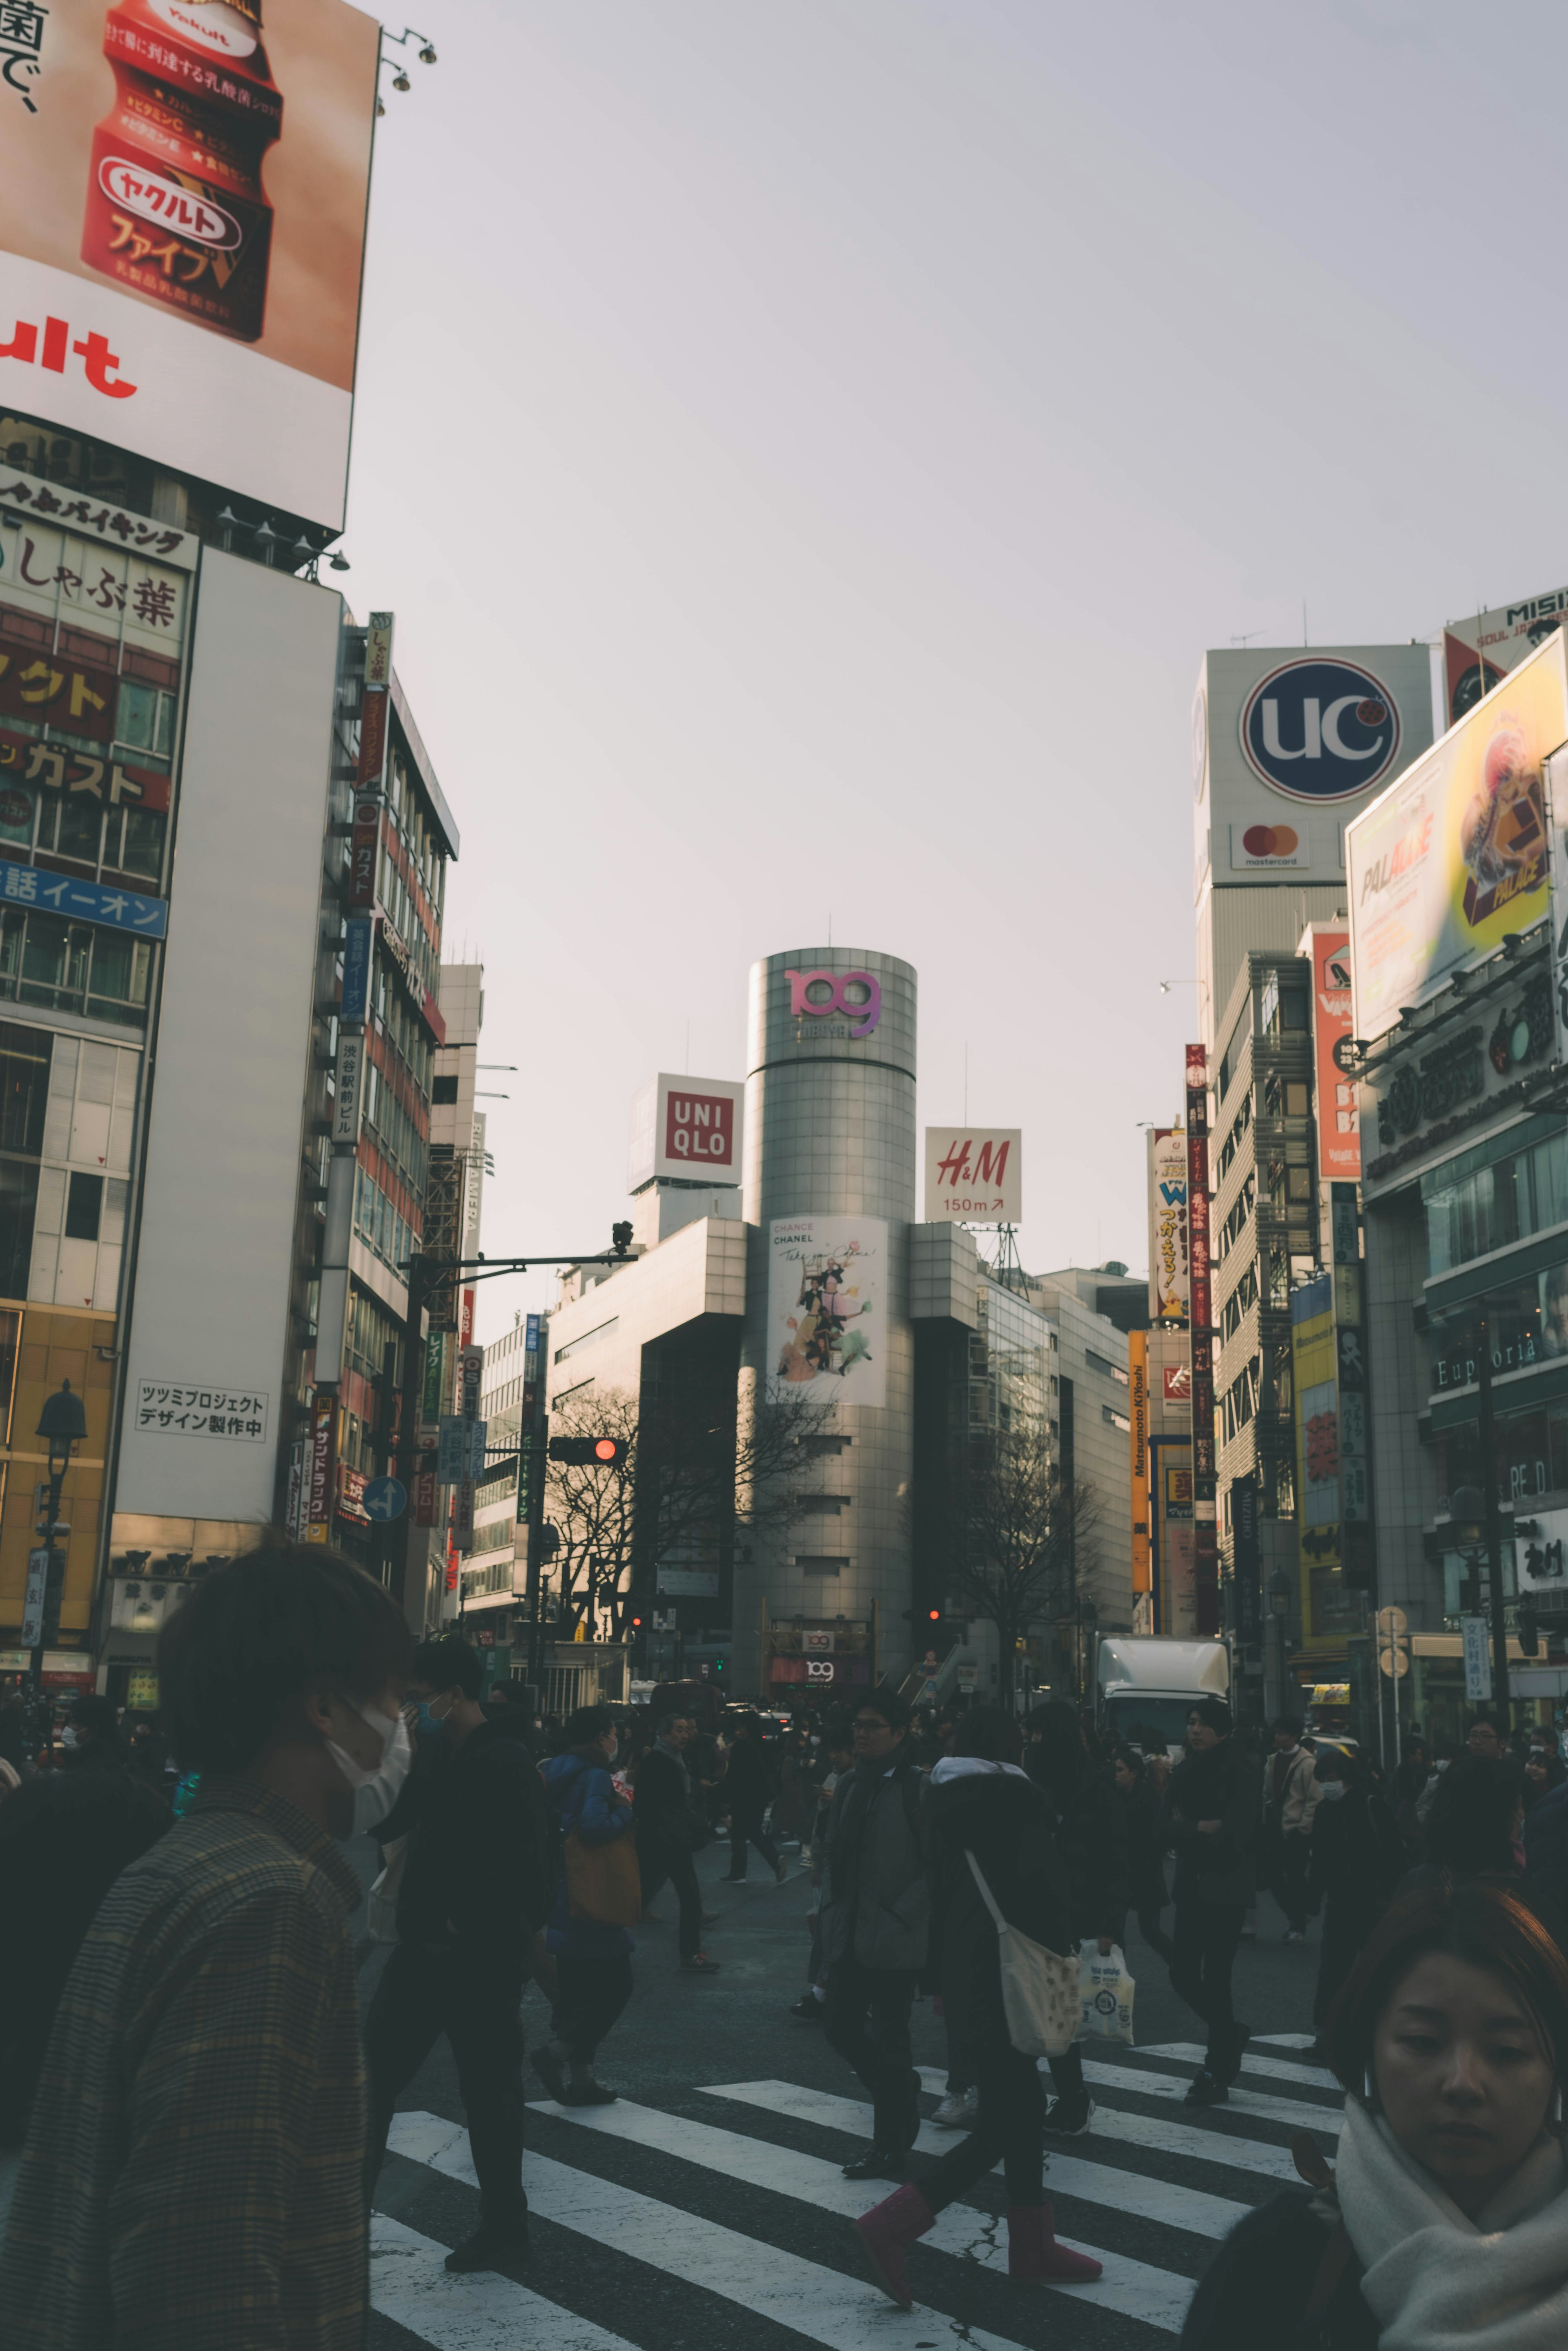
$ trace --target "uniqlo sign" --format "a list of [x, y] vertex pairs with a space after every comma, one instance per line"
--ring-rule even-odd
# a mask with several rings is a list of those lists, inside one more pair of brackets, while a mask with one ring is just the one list
[[736, 1186], [741, 1179], [744, 1088], [738, 1081], [684, 1078], [662, 1073], [642, 1090], [634, 1101], [629, 1161], [629, 1189], [635, 1193], [653, 1179], [678, 1179]]

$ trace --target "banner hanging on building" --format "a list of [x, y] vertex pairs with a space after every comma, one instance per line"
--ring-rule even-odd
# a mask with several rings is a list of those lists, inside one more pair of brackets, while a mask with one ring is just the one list
[[1189, 1273], [1195, 1605], [1198, 1635], [1218, 1633], [1219, 1622], [1211, 1284], [1207, 1060], [1206, 1050], [1200, 1042], [1186, 1048], [1186, 1088]]
[[1149, 1524], [1148, 1452], [1149, 1426], [1148, 1337], [1146, 1331], [1133, 1331], [1128, 1336], [1132, 1544], [1132, 1590], [1135, 1595], [1152, 1591], [1151, 1553]]
[[1340, 1066], [1339, 1049], [1353, 1034], [1353, 1018], [1349, 932], [1312, 925], [1309, 929], [1312, 978], [1312, 1027], [1317, 1116], [1318, 1170], [1320, 1181], [1360, 1181], [1361, 1152], [1355, 1084]]
[[772, 1220], [769, 1231], [768, 1343], [776, 1396], [808, 1386], [836, 1402], [878, 1407], [885, 1405], [887, 1225], [881, 1219], [825, 1215]]
[[1151, 1322], [1187, 1321], [1189, 1302], [1186, 1136], [1179, 1130], [1154, 1129], [1147, 1143], [1149, 1310]]

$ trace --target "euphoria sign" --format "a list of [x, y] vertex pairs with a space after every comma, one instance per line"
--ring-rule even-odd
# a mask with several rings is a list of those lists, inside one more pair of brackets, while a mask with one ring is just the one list
[[1397, 705], [1389, 689], [1368, 669], [1338, 658], [1308, 654], [1275, 668], [1251, 689], [1240, 716], [1240, 746], [1249, 767], [1268, 786], [1298, 800], [1333, 802], [1364, 794], [1392, 769], [1399, 751], [1401, 726]]

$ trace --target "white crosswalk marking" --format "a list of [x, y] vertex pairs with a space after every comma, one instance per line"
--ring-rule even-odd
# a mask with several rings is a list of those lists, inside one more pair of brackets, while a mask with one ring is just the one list
[[[1324, 2067], [1307, 2065], [1280, 2058], [1252, 2053], [1251, 2048], [1242, 2061], [1241, 2073], [1266, 2076], [1307, 2086], [1319, 2087], [1343, 2096], [1343, 2089], [1333, 2074]], [[1161, 2044], [1140, 2044], [1140, 2053], [1176, 2059], [1199, 2066], [1204, 2061], [1206, 2052], [1200, 2044], [1186, 2043]]]
[[[1076, 2196], [1111, 2209], [1218, 2241], [1245, 2215], [1247, 2204], [1057, 2151], [1049, 2150], [1047, 2191]], [[785, 2114], [866, 2138], [871, 2135], [872, 2108], [850, 2098], [800, 2089], [780, 2081], [710, 2086], [707, 2095], [728, 2098], [769, 2112]], [[918, 2152], [937, 2157], [950, 2150], [962, 2135], [924, 2123], [915, 2145]], [[749, 2142], [771, 2164], [779, 2152], [761, 2142]], [[858, 2201], [843, 2208], [856, 2212], [866, 2209], [867, 2197], [861, 2189]], [[685, 2155], [685, 2123], [673, 2151]], [[766, 2165], [759, 2174], [759, 2184], [768, 2185]], [[666, 2126], [663, 2143], [669, 2147], [667, 2118], [660, 2117]], [[731, 2135], [717, 2132], [714, 2137], [727, 2141]]]
[[[600, 2108], [535, 2107], [568, 2130], [569, 2161], [528, 2151], [524, 2180], [534, 2212], [615, 2255], [770, 2321], [821, 2351], [884, 2351], [897, 2316], [871, 2283], [772, 2243], [767, 2222], [753, 2235], [605, 2178], [589, 2165], [623, 2171], [617, 2147], [656, 2152], [670, 2167], [689, 2166], [683, 2192], [700, 2202], [699, 2175], [831, 2216], [858, 2217], [888, 2190], [843, 2179], [837, 2152], [773, 2145], [746, 2117], [764, 2114], [865, 2139], [871, 2113], [861, 2101], [774, 2079], [705, 2085], [703, 2095], [727, 2103], [723, 2123], [675, 2115], [627, 2099]], [[1062, 2300], [1081, 2301], [1134, 2325], [1132, 2342], [1179, 2334], [1203, 2254], [1249, 2209], [1247, 2198], [1224, 2194], [1228, 2174], [1293, 2182], [1295, 2169], [1287, 2147], [1235, 2135], [1218, 2117], [1133, 2112], [1137, 2100], [1181, 2098], [1201, 2050], [1177, 2042], [1124, 2054], [1107, 2050], [1084, 2064], [1097, 2098], [1091, 2131], [1047, 2147], [1046, 2193], [1186, 2238], [1193, 2251], [1172, 2270], [1082, 2241], [1062, 2213], [1063, 2240], [1103, 2261], [1105, 2274], [1093, 2285], [1048, 2289], [1060, 2327]], [[626, 2340], [500, 2274], [447, 2275], [444, 2245], [381, 2213], [372, 2229], [372, 2300], [377, 2312], [435, 2351], [514, 2351], [517, 2342], [547, 2343], [552, 2351], [660, 2351], [655, 2340]], [[967, 2323], [965, 2275], [1006, 2275], [1007, 2225], [977, 2201], [950, 2204], [922, 2242], [919, 2281], [936, 2299], [915, 2311], [915, 2341], [960, 2339], [974, 2351], [1019, 2351], [1019, 2345]], [[389, 2143], [394, 2152], [473, 2189], [476, 2183], [464, 2126], [425, 2112], [397, 2116]], [[1333, 2106], [1233, 2089], [1229, 2110], [1254, 2113], [1276, 2126], [1304, 2122], [1331, 2147], [1341, 2119]], [[1149, 2176], [1117, 2160], [1117, 2146], [1155, 2150], [1193, 2168], [1179, 2180]], [[1328, 2087], [1321, 2068], [1266, 2057], [1262, 2078]], [[923, 2124], [916, 2147], [922, 2156], [941, 2156], [957, 2137]], [[1174, 2074], [1140, 2067], [1142, 2054], [1185, 2069]], [[944, 2076], [923, 2068], [925, 2086], [940, 2090]], [[1277, 2035], [1263, 2049], [1308, 2045]], [[1042, 2321], [1016, 2323], [1033, 2340]]]
[[[828, 2351], [886, 2351], [889, 2305], [880, 2292], [772, 2245], [531, 2152], [525, 2157], [524, 2181], [531, 2208], [538, 2216], [577, 2232], [793, 2331]], [[426, 2113], [395, 2116], [388, 2146], [468, 2184], [476, 2184], [464, 2129]], [[965, 2342], [981, 2351], [1019, 2351], [1008, 2339], [979, 2328], [965, 2327]], [[951, 2332], [942, 2314], [916, 2303], [913, 2317], [925, 2331]]]
[[371, 2306], [438, 2351], [515, 2351], [523, 2341], [549, 2346], [549, 2351], [635, 2351], [625, 2340], [494, 2272], [453, 2276], [443, 2266], [449, 2248], [380, 2213], [371, 2214]]

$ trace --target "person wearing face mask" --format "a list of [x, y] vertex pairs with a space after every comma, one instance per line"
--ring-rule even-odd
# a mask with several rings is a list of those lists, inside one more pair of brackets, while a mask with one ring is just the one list
[[161, 1632], [158, 1659], [162, 1719], [180, 1769], [203, 1775], [192, 1810], [117, 1878], [98, 1911], [71, 1970], [50, 2037], [0, 2264], [5, 2351], [103, 2351], [108, 2345], [156, 2344], [161, 2351], [212, 2351], [213, 2345], [357, 2345], [369, 2320], [364, 2078], [351, 1917], [361, 1890], [337, 1842], [350, 1827], [354, 1775], [378, 1771], [407, 1666], [411, 1639], [400, 1610], [376, 1580], [322, 1548], [266, 1544], [199, 1579]]
[[1308, 1883], [1310, 1907], [1323, 1907], [1323, 1926], [1312, 2021], [1320, 2033], [1333, 2002], [1403, 1873], [1406, 1855], [1387, 1804], [1375, 1788], [1361, 1755], [1326, 1744], [1319, 1745], [1314, 1767], [1317, 1788]]
[[[554, 1898], [546, 1942], [558, 1969], [553, 2039], [534, 2052], [533, 2065], [554, 2098], [571, 2106], [612, 2103], [616, 2095], [595, 2080], [591, 2065], [598, 2048], [625, 2008], [632, 1993], [632, 1938], [626, 1928], [573, 1913], [564, 1855], [558, 1852]], [[612, 1777], [619, 1747], [612, 1708], [602, 1705], [580, 1708], [564, 1725], [564, 1749], [543, 1767], [544, 1788], [559, 1846], [573, 1834], [589, 1848], [617, 1844], [634, 1834], [633, 1809], [619, 1795]]]
[[1306, 2184], [1255, 2208], [1230, 2233], [1197, 2288], [1181, 2335], [1181, 2351], [1250, 2351], [1270, 2341], [1332, 2351], [1556, 2351], [1568, 2336], [1568, 2179], [1562, 2125], [1563, 2084], [1568, 2075], [1568, 1963], [1533, 1914], [1498, 1885], [1438, 1883], [1396, 1900], [1377, 1926], [1327, 2022], [1332, 2065], [1349, 2095], [1334, 2167], [1302, 2134], [1291, 2147]]
[[[455, 2061], [482, 2207], [479, 2229], [447, 2257], [447, 2268], [461, 2272], [517, 2264], [528, 2257], [527, 2203], [521, 2183], [524, 2047], [518, 2004], [531, 1967], [533, 1938], [549, 1916], [552, 1897], [549, 1823], [543, 1787], [527, 1748], [487, 1718], [479, 1699], [484, 1673], [479, 1653], [467, 1643], [451, 1636], [420, 1645], [413, 1660], [408, 1693], [417, 1707], [419, 1740], [443, 1750], [427, 1772], [423, 1753], [417, 1780], [423, 1782], [397, 1898], [396, 1938], [365, 2021], [370, 2080], [371, 2179], [380, 2166], [395, 2105], [439, 2038], [445, 2035]], [[396, 1812], [382, 1826], [397, 1826]]]

